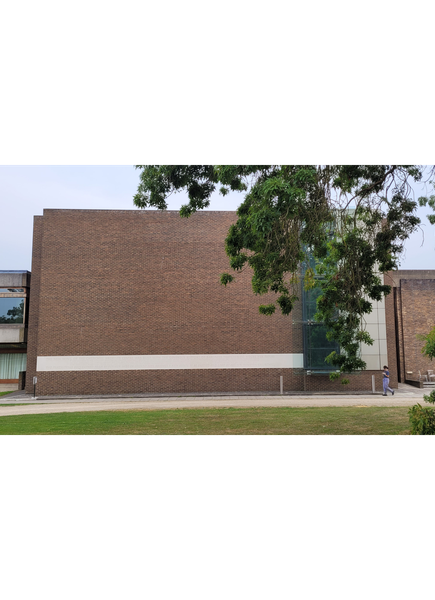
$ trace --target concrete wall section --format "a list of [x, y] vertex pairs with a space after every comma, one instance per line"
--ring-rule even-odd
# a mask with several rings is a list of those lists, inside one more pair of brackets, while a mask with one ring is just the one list
[[0, 271], [0, 288], [21, 288], [30, 287], [31, 273], [27, 271]]
[[383, 368], [383, 365], [388, 364], [386, 325], [385, 306], [385, 298], [380, 301], [375, 301], [371, 300], [373, 307], [372, 312], [364, 316], [363, 329], [369, 333], [374, 342], [372, 346], [365, 344], [361, 344], [361, 358], [366, 362], [367, 370], [379, 370]]
[[26, 334], [27, 332], [24, 324], [19, 324], [15, 325], [11, 324], [5, 325], [0, 324], [0, 344], [5, 343], [24, 343], [26, 340]]
[[241, 354], [223, 355], [208, 354], [204, 355], [157, 355], [89, 356], [67, 356], [37, 357], [37, 372], [54, 371], [88, 371], [143, 370], [204, 369], [250, 369], [273, 368], [303, 368], [303, 354]]

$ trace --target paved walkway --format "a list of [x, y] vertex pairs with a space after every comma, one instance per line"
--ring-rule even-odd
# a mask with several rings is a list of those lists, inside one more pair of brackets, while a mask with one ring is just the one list
[[[399, 383], [399, 387], [394, 396], [383, 397], [380, 393], [376, 394], [322, 394], [262, 395], [208, 395], [143, 397], [138, 396], [130, 397], [104, 397], [100, 398], [90, 397], [72, 397], [48, 398], [33, 400], [28, 395], [18, 392], [8, 396], [0, 397], [0, 404], [8, 404], [0, 407], [0, 416], [27, 414], [35, 414], [115, 410], [162, 410], [186, 408], [263, 407], [308, 407], [353, 406], [357, 407], [374, 406], [409, 406], [423, 402], [423, 394], [429, 391]], [[26, 403], [23, 407], [16, 405]]]
[[0, 392], [11, 391], [19, 390], [18, 389], [18, 385], [17, 383], [15, 384], [0, 384]]

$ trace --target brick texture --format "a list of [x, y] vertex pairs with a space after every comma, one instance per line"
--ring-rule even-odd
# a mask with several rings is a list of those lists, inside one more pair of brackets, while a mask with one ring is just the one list
[[[35, 217], [28, 351], [27, 390], [32, 391], [32, 378], [36, 371], [36, 356], [102, 355], [303, 353], [301, 305], [297, 306], [288, 318], [279, 312], [269, 317], [258, 314], [258, 305], [272, 301], [276, 296], [257, 297], [252, 292], [250, 270], [236, 275], [236, 281], [226, 287], [220, 285], [219, 275], [230, 270], [223, 243], [229, 227], [237, 219], [234, 212], [200, 212], [187, 219], [182, 219], [177, 211], [125, 211], [45, 210], [43, 217]], [[348, 387], [329, 380], [328, 376], [304, 375], [303, 369], [212, 369], [199, 370], [64, 372], [38, 372], [38, 394], [98, 394], [154, 392], [208, 392], [279, 391], [279, 376], [284, 375], [284, 391], [324, 391], [371, 390], [371, 375], [376, 374], [377, 389], [382, 388], [382, 373], [369, 371], [352, 376]], [[394, 299], [392, 294], [386, 303], [389, 364], [393, 388], [397, 383], [395, 368], [395, 336], [388, 333], [394, 325]]]
[[[391, 292], [385, 298], [385, 310], [386, 328], [387, 346], [388, 364], [390, 376], [389, 386], [393, 388], [397, 388], [398, 384], [397, 359], [396, 336], [396, 327], [394, 293], [394, 288], [392, 287]], [[391, 285], [388, 281], [388, 276], [384, 276], [384, 283], [387, 285]], [[380, 388], [382, 389], [383, 372], [380, 376], [381, 382]]]
[[407, 375], [408, 379], [417, 379], [419, 369], [423, 375], [429, 369], [435, 370], [435, 363], [420, 353], [424, 343], [416, 338], [418, 334], [426, 335], [435, 324], [435, 279], [416, 279], [410, 280], [400, 279], [402, 341], [404, 352], [403, 369], [404, 373], [412, 372], [412, 375]]
[[424, 343], [416, 339], [418, 334], [427, 334], [435, 324], [435, 270], [399, 270], [387, 274], [386, 283], [394, 286], [394, 304], [396, 351], [396, 363], [398, 367], [399, 382], [403, 382], [407, 379], [418, 380], [418, 370], [424, 375], [429, 368], [435, 370], [435, 364], [421, 354], [421, 349]]
[[36, 374], [37, 343], [39, 327], [39, 308], [40, 286], [41, 262], [42, 237], [43, 229], [43, 216], [34, 216], [33, 240], [32, 257], [32, 270], [31, 285], [29, 299], [28, 333], [27, 352], [26, 383], [26, 392], [33, 392], [33, 378]]

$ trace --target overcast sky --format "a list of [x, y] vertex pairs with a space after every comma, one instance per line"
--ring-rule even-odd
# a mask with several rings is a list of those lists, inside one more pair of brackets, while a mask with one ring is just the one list
[[[133, 205], [133, 197], [136, 191], [139, 179], [139, 172], [132, 166], [0, 166], [0, 189], [1, 223], [0, 250], [0, 270], [31, 270], [31, 262], [33, 219], [34, 215], [42, 215], [44, 208], [94, 209], [111, 209], [138, 210]], [[431, 226], [426, 217], [428, 209], [419, 209], [424, 235], [420, 232], [415, 233], [406, 245], [406, 253], [399, 268], [405, 269], [435, 269], [435, 226]], [[243, 194], [234, 193], [224, 198], [215, 192], [209, 210], [235, 210], [242, 200]], [[178, 209], [187, 199], [181, 194], [175, 194], [169, 200], [168, 209]], [[419, 188], [416, 192], [416, 199], [424, 191]]]

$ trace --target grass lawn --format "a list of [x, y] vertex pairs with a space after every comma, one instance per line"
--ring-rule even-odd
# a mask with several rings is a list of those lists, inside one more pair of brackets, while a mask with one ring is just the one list
[[5, 396], [3, 395], [9, 394], [12, 392], [10, 391], [2, 391], [4, 392], [0, 392], [0, 396]]
[[179, 434], [200, 435], [219, 435], [236, 434], [259, 435], [271, 434], [288, 435], [408, 435], [410, 431], [407, 407], [332, 407], [292, 408], [288, 407], [272, 408], [234, 408], [188, 409], [145, 411], [132, 410], [124, 411], [107, 411], [10, 416], [0, 417], [0, 434], [9, 435], [53, 434], [58, 435], [102, 435], [175, 435]]

